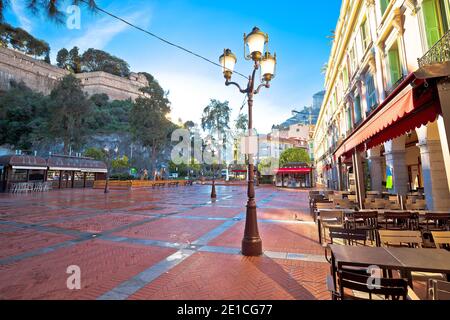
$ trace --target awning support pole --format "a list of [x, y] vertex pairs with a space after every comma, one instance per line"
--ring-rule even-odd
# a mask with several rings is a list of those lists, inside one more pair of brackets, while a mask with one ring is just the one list
[[355, 177], [357, 199], [360, 209], [364, 209], [364, 203], [366, 195], [365, 192], [364, 179], [364, 175], [361, 155], [355, 148], [352, 158]]

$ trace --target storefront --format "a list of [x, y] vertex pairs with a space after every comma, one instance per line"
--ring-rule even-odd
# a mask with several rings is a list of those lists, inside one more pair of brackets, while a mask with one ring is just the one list
[[0, 192], [4, 192], [8, 190], [13, 183], [27, 183], [44, 182], [46, 177], [47, 165], [45, 159], [39, 157], [20, 155], [9, 155], [0, 157]]
[[52, 181], [53, 188], [65, 189], [66, 188], [83, 188], [92, 187], [95, 180], [104, 180], [107, 172], [106, 166], [103, 162], [81, 157], [57, 156], [52, 156], [47, 161], [48, 166], [47, 181]]
[[287, 165], [280, 169], [276, 170], [276, 186], [284, 188], [313, 188], [313, 175], [313, 169], [309, 166], [305, 164], [299, 164], [293, 163]]
[[104, 180], [107, 170], [105, 163], [87, 158], [64, 156], [50, 156], [47, 160], [41, 157], [22, 155], [10, 155], [0, 157], [0, 192], [6, 192], [10, 191], [13, 185], [22, 184], [29, 184], [50, 183], [52, 189], [79, 188], [88, 188], [93, 186], [95, 180]]

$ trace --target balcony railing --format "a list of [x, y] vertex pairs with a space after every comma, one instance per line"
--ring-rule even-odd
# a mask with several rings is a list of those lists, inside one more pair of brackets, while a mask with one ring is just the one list
[[420, 69], [425, 66], [429, 65], [441, 63], [445, 62], [450, 61], [450, 30], [422, 57], [423, 58], [418, 59]]

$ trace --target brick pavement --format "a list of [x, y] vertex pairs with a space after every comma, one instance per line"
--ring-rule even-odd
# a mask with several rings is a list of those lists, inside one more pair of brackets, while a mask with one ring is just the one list
[[[246, 195], [245, 186], [217, 186], [218, 200], [211, 203], [209, 186], [194, 186], [168, 189], [148, 189], [128, 191], [112, 191], [106, 195], [100, 190], [63, 190], [40, 194], [18, 195], [0, 195], [0, 299], [271, 299], [291, 299], [310, 300], [331, 298], [325, 286], [325, 278], [329, 268], [323, 257], [323, 251], [317, 240], [316, 229], [308, 214], [307, 192], [280, 190], [268, 187], [257, 188], [260, 231], [266, 255], [256, 258], [245, 258], [238, 253], [243, 234]], [[81, 267], [81, 290], [71, 291], [66, 288], [67, 268], [70, 264]]]

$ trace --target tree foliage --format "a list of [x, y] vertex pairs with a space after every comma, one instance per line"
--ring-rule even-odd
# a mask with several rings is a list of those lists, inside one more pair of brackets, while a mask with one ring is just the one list
[[280, 166], [282, 167], [289, 163], [299, 163], [310, 164], [311, 161], [310, 156], [306, 150], [305, 149], [297, 148], [291, 148], [286, 150], [281, 154], [280, 159]]
[[226, 130], [231, 128], [229, 126], [231, 109], [228, 101], [223, 102], [213, 99], [211, 99], [210, 103], [203, 111], [201, 122], [202, 129], [206, 131], [214, 132], [214, 131], [218, 132], [224, 136], [226, 135]]
[[[64, 20], [64, 14], [63, 12], [65, 7], [63, 7], [66, 2], [59, 0], [26, 0], [25, 3], [27, 8], [31, 13], [36, 14], [42, 14], [54, 21], [61, 24]], [[0, 0], [0, 22], [4, 21], [4, 10], [10, 6], [10, 0]], [[96, 4], [95, 0], [88, 0], [87, 6], [94, 11]], [[76, 5], [87, 4], [79, 0], [72, 0], [71, 3]], [[14, 0], [12, 1], [18, 1]]]
[[249, 121], [248, 120], [248, 116], [243, 114], [239, 114], [238, 118], [235, 121], [235, 127], [239, 132], [243, 132], [247, 130], [248, 128]]
[[0, 97], [0, 145], [5, 144], [10, 144], [11, 146], [25, 150], [30, 150], [34, 141], [39, 140], [39, 132], [43, 131], [43, 127], [45, 120], [43, 117], [47, 114], [48, 99], [40, 93], [33, 92], [22, 83], [18, 84], [12, 81], [10, 90]]
[[119, 171], [119, 170], [128, 169], [129, 167], [130, 166], [128, 157], [125, 155], [123, 156], [118, 158], [111, 161], [111, 165], [112, 169]]
[[129, 66], [127, 62], [104, 51], [91, 48], [84, 52], [81, 58], [82, 68], [82, 72], [90, 72], [101, 71], [116, 75], [122, 77], [128, 77], [130, 73]]
[[40, 58], [43, 60], [49, 60], [50, 47], [47, 42], [38, 39], [34, 37], [26, 31], [20, 28], [16, 28], [8, 24], [4, 23], [0, 23], [0, 42], [1, 46], [6, 47], [10, 47], [32, 56], [36, 58]]
[[130, 115], [130, 129], [134, 139], [138, 141], [144, 146], [151, 150], [151, 157], [152, 173], [156, 168], [156, 162], [157, 156], [170, 141], [169, 135], [176, 127], [165, 117], [170, 111], [170, 104], [165, 92], [156, 80], [150, 74], [146, 74], [147, 79], [149, 79], [149, 86], [141, 90], [149, 96], [137, 98], [132, 107]]
[[49, 113], [49, 119], [47, 127], [48, 133], [51, 138], [58, 138], [62, 140], [64, 147], [64, 153], [67, 153], [69, 147], [80, 147], [88, 133], [88, 120], [89, 114], [92, 108], [92, 102], [88, 99], [86, 94], [82, 91], [80, 79], [75, 78], [72, 74], [64, 77], [50, 94]]
[[107, 157], [105, 150], [98, 148], [97, 148], [92, 147], [85, 150], [84, 155], [86, 157], [92, 158], [99, 161], [105, 161]]

